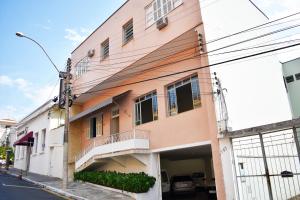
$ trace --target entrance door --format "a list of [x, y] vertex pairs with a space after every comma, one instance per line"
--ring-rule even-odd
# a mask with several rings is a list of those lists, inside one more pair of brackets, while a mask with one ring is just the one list
[[49, 176], [54, 176], [53, 172], [54, 174], [53, 168], [54, 154], [54, 147], [50, 147], [50, 155], [49, 159], [50, 157], [49, 162]]

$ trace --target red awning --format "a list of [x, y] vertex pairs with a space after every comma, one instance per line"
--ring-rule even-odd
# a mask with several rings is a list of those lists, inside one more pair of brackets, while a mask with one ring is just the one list
[[14, 146], [18, 145], [25, 146], [32, 146], [34, 141], [33, 134], [33, 132], [31, 131], [19, 139], [14, 143]]

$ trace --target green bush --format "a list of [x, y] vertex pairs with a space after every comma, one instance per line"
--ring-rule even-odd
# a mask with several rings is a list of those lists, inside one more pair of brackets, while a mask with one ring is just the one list
[[102, 172], [96, 171], [83, 171], [81, 172], [75, 172], [74, 175], [74, 180], [79, 180], [109, 187], [135, 193], [143, 193], [148, 192], [148, 190], [154, 186], [156, 180], [153, 176], [149, 176], [143, 172], [139, 173], [127, 173], [129, 174], [123, 173], [106, 171]]

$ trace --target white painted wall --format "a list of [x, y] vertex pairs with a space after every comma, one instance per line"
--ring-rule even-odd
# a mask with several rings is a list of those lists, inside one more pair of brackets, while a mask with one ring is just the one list
[[[38, 174], [52, 176], [62, 178], [63, 152], [63, 127], [58, 128], [54, 129], [50, 129], [50, 122], [52, 117], [57, 115], [49, 115], [50, 105], [47, 105], [29, 114], [35, 116], [32, 118], [26, 117], [28, 120], [23, 121], [21, 126], [18, 127], [18, 132], [24, 131], [27, 126], [28, 128], [28, 132], [33, 131], [33, 135], [35, 139], [34, 144], [31, 150], [32, 152], [30, 157], [30, 161], [29, 172], [37, 173]], [[14, 165], [15, 168], [25, 170], [26, 168], [26, 147], [16, 146], [15, 154], [16, 153]], [[45, 128], [46, 132], [45, 143], [45, 147], [43, 151], [42, 144], [42, 133]], [[38, 133], [37, 151], [35, 151], [36, 139], [36, 133]], [[40, 112], [43, 108], [45, 112]], [[50, 153], [50, 149], [53, 154], [52, 156]], [[25, 135], [21, 135], [20, 138]], [[48, 109], [44, 109], [48, 107]], [[36, 115], [34, 114], [39, 113]]]
[[[275, 56], [261, 56], [253, 58], [231, 63], [219, 65], [211, 68], [211, 72], [216, 71], [222, 82], [222, 86], [229, 91], [225, 94], [229, 115], [230, 126], [235, 130], [259, 125], [286, 120], [291, 118], [288, 102], [284, 86], [282, 79], [281, 64]], [[213, 2], [209, 1], [200, 1], [206, 39], [208, 41], [259, 25], [268, 21], [248, 0], [220, 0]], [[278, 35], [274, 35], [255, 40], [210, 53], [209, 58], [210, 64], [246, 55], [280, 46], [273, 46], [266, 48], [256, 49], [234, 53], [217, 55], [212, 55], [218, 53], [250, 47], [273, 40]], [[207, 50], [211, 51], [224, 46], [273, 31], [270, 27], [269, 28], [261, 29], [214, 42], [207, 45]], [[291, 24], [283, 24], [282, 26], [272, 27], [277, 29]], [[278, 41], [268, 42], [273, 43]]]
[[300, 74], [300, 58], [287, 62], [282, 64], [283, 75], [284, 77], [291, 76], [291, 74], [294, 78], [294, 81], [290, 83], [286, 83], [287, 89], [287, 93], [290, 105], [291, 113], [292, 111], [293, 118], [297, 118], [300, 117], [300, 91], [300, 80], [297, 80], [295, 76], [295, 74]]

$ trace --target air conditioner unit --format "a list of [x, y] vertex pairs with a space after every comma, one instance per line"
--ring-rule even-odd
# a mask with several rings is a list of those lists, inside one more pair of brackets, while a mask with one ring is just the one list
[[168, 18], [167, 17], [164, 17], [160, 18], [158, 21], [157, 19], [156, 25], [157, 29], [161, 30], [162, 29], [168, 25]]
[[87, 55], [89, 56], [87, 57], [93, 57], [95, 53], [95, 49], [91, 49], [89, 50]]

